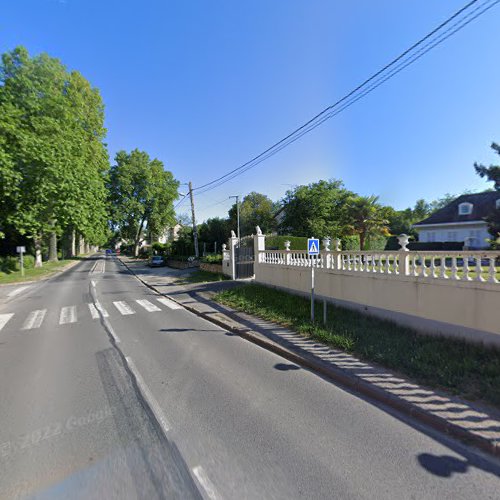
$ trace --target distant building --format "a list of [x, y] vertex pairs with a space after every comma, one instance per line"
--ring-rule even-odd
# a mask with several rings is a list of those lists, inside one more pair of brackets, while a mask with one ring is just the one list
[[166, 230], [163, 235], [158, 238], [159, 243], [165, 243], [174, 241], [178, 240], [178, 234], [182, 227], [183, 227], [182, 224], [178, 223], [174, 226], [166, 229]]
[[485, 218], [496, 209], [500, 211], [500, 191], [478, 193], [462, 195], [424, 220], [415, 224], [414, 227], [418, 234], [420, 242], [463, 242], [465, 247], [471, 249], [483, 249], [489, 246], [487, 239], [491, 238]]

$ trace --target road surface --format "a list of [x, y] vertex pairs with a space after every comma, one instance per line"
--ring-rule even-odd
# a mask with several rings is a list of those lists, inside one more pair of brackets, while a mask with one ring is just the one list
[[84, 261], [56, 278], [41, 283], [1, 288], [0, 292], [0, 498], [141, 498], [265, 499], [269, 498], [410, 499], [500, 498], [500, 466], [499, 462], [346, 390], [188, 312], [144, 286], [114, 258], [101, 256]]

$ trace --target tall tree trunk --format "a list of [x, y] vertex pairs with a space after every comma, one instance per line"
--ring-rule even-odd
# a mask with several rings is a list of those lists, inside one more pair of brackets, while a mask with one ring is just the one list
[[52, 231], [49, 236], [49, 256], [48, 260], [52, 262], [54, 262], [58, 261], [57, 248], [57, 235], [55, 231]]
[[136, 234], [136, 236], [134, 244], [134, 256], [137, 257], [138, 257], [139, 251], [139, 242], [141, 233], [144, 225], [145, 220], [144, 217], [141, 221], [140, 225]]
[[76, 234], [74, 229], [71, 230], [70, 239], [70, 257], [73, 258], [76, 256]]
[[82, 235], [79, 235], [79, 254], [81, 254], [85, 253], [85, 241]]
[[42, 237], [40, 234], [36, 235], [34, 239], [35, 251], [35, 268], [39, 268], [42, 267]]
[[362, 232], [359, 234], [360, 246], [360, 250], [363, 251], [364, 251], [365, 247], [365, 234], [366, 233]]

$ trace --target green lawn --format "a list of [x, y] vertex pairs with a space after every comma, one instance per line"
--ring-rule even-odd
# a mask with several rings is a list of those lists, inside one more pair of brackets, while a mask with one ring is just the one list
[[0, 272], [0, 284], [7, 284], [34, 280], [49, 276], [62, 268], [70, 262], [71, 262], [77, 259], [69, 259], [65, 260], [60, 260], [57, 262], [44, 262], [42, 268], [37, 268], [25, 269], [25, 274], [23, 278], [20, 271], [16, 271], [8, 273]]
[[222, 274], [209, 272], [204, 270], [197, 270], [192, 273], [186, 275], [182, 277], [177, 280], [177, 284], [184, 284], [195, 283], [210, 282], [227, 280], [228, 278]]
[[[410, 377], [420, 383], [431, 387], [442, 388], [472, 400], [481, 399], [500, 408], [500, 350], [467, 344], [458, 340], [421, 335], [410, 329], [354, 311], [329, 305], [326, 326], [318, 323], [312, 324], [310, 320], [310, 303], [308, 299], [259, 285], [251, 284], [218, 293], [215, 300], [234, 308], [290, 328], [304, 335], [312, 337], [332, 346], [353, 354], [367, 361], [373, 361]], [[323, 305], [316, 303], [315, 318], [323, 318]]]

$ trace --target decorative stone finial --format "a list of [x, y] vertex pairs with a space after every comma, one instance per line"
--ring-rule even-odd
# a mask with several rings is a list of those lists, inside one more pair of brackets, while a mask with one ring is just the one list
[[339, 252], [341, 251], [341, 240], [339, 238], [335, 238], [332, 240], [334, 247], [334, 251]]
[[226, 251], [227, 246], [224, 242], [224, 244], [222, 244], [222, 250], [223, 252]]
[[330, 250], [331, 238], [327, 236], [327, 237], [324, 238], [322, 242], [324, 247], [325, 251], [329, 252]]
[[286, 251], [290, 251], [290, 248], [291, 242], [288, 240], [284, 242], [285, 248]]
[[409, 251], [409, 248], [408, 250], [407, 246], [409, 242], [409, 236], [403, 233], [404, 234], [400, 234], [398, 237], [397, 236], [398, 242], [401, 248], [400, 251]]
[[257, 235], [261, 235], [263, 234], [261, 228], [258, 226], [256, 226], [256, 233]]
[[231, 230], [231, 236], [232, 238], [236, 238], [237, 237], [234, 231], [235, 230]]

